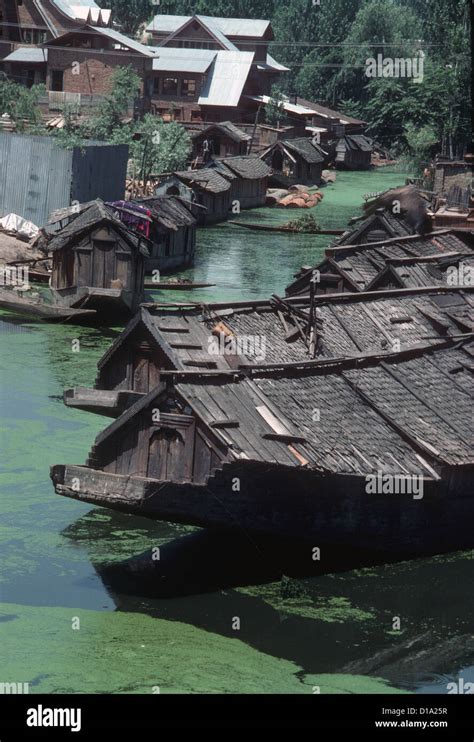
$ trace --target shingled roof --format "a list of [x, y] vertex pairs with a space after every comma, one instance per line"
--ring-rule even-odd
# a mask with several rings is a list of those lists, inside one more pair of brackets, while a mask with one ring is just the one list
[[332, 247], [326, 249], [326, 258], [318, 264], [300, 274], [286, 289], [287, 295], [304, 294], [309, 292], [310, 283], [314, 270], [318, 270], [322, 273], [326, 271], [338, 274], [349, 284], [354, 291], [364, 291], [374, 283], [375, 279], [385, 268], [390, 259], [439, 257], [444, 255], [455, 258], [460, 255], [472, 255], [474, 251], [474, 234], [469, 232], [456, 232], [452, 230], [442, 230], [425, 236], [415, 235], [364, 244]]
[[176, 177], [187, 185], [197, 187], [201, 189], [215, 194], [224, 192], [230, 189], [230, 178], [226, 178], [215, 168], [202, 168], [202, 169], [182, 171], [175, 172]]
[[258, 157], [250, 155], [248, 156], [239, 156], [223, 158], [218, 161], [240, 178], [252, 180], [264, 178], [269, 176], [271, 168]]
[[118, 217], [114, 215], [112, 207], [108, 206], [101, 199], [97, 199], [88, 203], [79, 212], [76, 217], [71, 218], [67, 225], [57, 232], [47, 245], [47, 250], [53, 252], [74, 245], [81, 237], [92, 229], [100, 224], [111, 224], [114, 228], [133, 248], [138, 249], [146, 256], [149, 254], [146, 245], [147, 240], [142, 236], [138, 235], [127, 227]]
[[[197, 368], [218, 370], [253, 365], [277, 365], [311, 361], [313, 357], [305, 331], [308, 322], [310, 302], [306, 299], [282, 302], [275, 297], [269, 301], [211, 304], [204, 307], [144, 306], [107, 351], [98, 364], [100, 369], [110, 361], [136, 329], [145, 328], [150, 339], [164, 352], [173, 368], [182, 369]], [[396, 349], [442, 343], [448, 338], [471, 330], [474, 326], [474, 286], [463, 289], [423, 289], [315, 296], [317, 331], [315, 359], [330, 359], [362, 355], [368, 353], [392, 354]], [[246, 343], [238, 357], [213, 352], [214, 330], [221, 322], [237, 339], [258, 338], [257, 344]], [[298, 332], [298, 322], [303, 331]]]
[[176, 231], [178, 228], [195, 225], [198, 219], [193, 215], [191, 201], [188, 207], [182, 198], [171, 196], [162, 196], [137, 200], [136, 203], [144, 206], [150, 210], [153, 219], [164, 228]]
[[[308, 369], [287, 369], [277, 372], [259, 369], [249, 374], [222, 371], [218, 374], [198, 373], [184, 376], [178, 371], [163, 372], [172, 381], [176, 393], [212, 431], [227, 451], [228, 461], [240, 460], [292, 467], [306, 466], [322, 473], [364, 475], [382, 472], [394, 475], [418, 474], [430, 479], [439, 479], [445, 466], [464, 466], [474, 464], [474, 454], [471, 412], [474, 393], [474, 344], [472, 336], [458, 343], [453, 341], [449, 347], [428, 349], [415, 354], [405, 352], [383, 361], [374, 356], [361, 366], [357, 359], [346, 359]], [[96, 440], [96, 446], [135, 417], [146, 412], [164, 392], [162, 384], [137, 402], [107, 428]], [[314, 415], [315, 409], [320, 411], [316, 422]], [[166, 395], [174, 388], [168, 384]]]
[[310, 164], [319, 163], [323, 162], [325, 158], [323, 151], [308, 138], [300, 137], [302, 138], [298, 138], [287, 140], [283, 140], [282, 144], [291, 151], [297, 153], [305, 161]]

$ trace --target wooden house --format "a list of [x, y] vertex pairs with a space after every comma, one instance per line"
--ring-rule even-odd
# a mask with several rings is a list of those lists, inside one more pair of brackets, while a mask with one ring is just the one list
[[244, 371], [168, 371], [161, 374], [160, 383], [108, 426], [97, 438], [85, 466], [59, 464], [52, 467], [51, 476], [57, 494], [144, 517], [206, 527], [237, 528], [256, 533], [371, 551], [381, 555], [400, 558], [472, 547], [474, 453], [472, 443], [473, 362], [474, 345], [472, 332], [463, 339], [450, 338], [435, 346], [422, 345], [381, 358], [375, 354], [330, 360], [314, 360], [273, 369], [258, 367]]
[[306, 138], [296, 138], [294, 139], [277, 141], [260, 155], [261, 159], [271, 168], [271, 185], [286, 186], [294, 184], [313, 185], [320, 185], [323, 166], [326, 156], [325, 151], [310, 139]]
[[75, 209], [69, 210], [69, 222], [51, 237], [46, 248], [54, 256], [50, 286], [56, 303], [65, 306], [96, 310], [102, 316], [114, 317], [135, 312], [143, 298], [144, 276], [144, 264], [148, 254], [147, 239], [126, 227], [123, 222], [114, 215], [113, 209], [98, 199]]
[[197, 207], [193, 206], [192, 202], [182, 198], [173, 196], [164, 196], [142, 199], [136, 202], [149, 210], [152, 220], [149, 237], [151, 243], [150, 248], [150, 257], [145, 259], [145, 269], [147, 273], [158, 270], [162, 273], [183, 269], [194, 264], [196, 244]]
[[[379, 275], [390, 261], [405, 261], [409, 258], [413, 259], [412, 267], [419, 262], [446, 257], [446, 271], [450, 260], [452, 265], [456, 265], [459, 258], [472, 256], [474, 252], [474, 234], [466, 231], [441, 230], [425, 236], [413, 235], [364, 244], [342, 245], [326, 248], [324, 260], [310, 268], [302, 268], [293, 281], [286, 289], [286, 296], [309, 295], [312, 284], [316, 293], [338, 293], [370, 290]], [[418, 285], [432, 286], [440, 283], [431, 272], [419, 271], [407, 285], [414, 287]]]
[[[266, 198], [267, 182], [270, 171], [269, 167], [257, 157], [251, 156], [237, 156], [210, 160], [207, 167], [194, 170], [175, 172], [174, 176], [192, 191], [192, 201], [206, 209], [200, 211], [198, 218], [200, 224], [208, 224], [226, 220], [230, 212], [235, 214], [242, 209], [264, 206]], [[164, 186], [174, 187], [172, 181], [168, 178]]]
[[371, 164], [371, 158], [373, 147], [371, 140], [363, 135], [345, 135], [338, 140], [336, 146], [336, 155], [335, 159], [336, 167], [351, 170], [366, 170], [370, 168]]
[[378, 208], [374, 213], [367, 217], [363, 216], [351, 221], [351, 227], [342, 235], [334, 241], [333, 245], [365, 244], [371, 242], [378, 242], [388, 239], [407, 236], [415, 233], [414, 229], [408, 221], [400, 214], [393, 214], [390, 209]]
[[205, 210], [200, 210], [198, 218], [199, 224], [205, 225], [225, 220], [231, 207], [231, 184], [229, 175], [225, 176], [215, 168], [200, 168], [202, 169], [175, 172], [174, 176], [192, 191], [192, 199], [199, 205], [205, 207]]
[[207, 125], [202, 125], [199, 129], [191, 131], [192, 151], [191, 158], [194, 167], [202, 166], [206, 166], [212, 158], [217, 157], [221, 158], [237, 156], [244, 156], [248, 154], [248, 148], [252, 138], [251, 135], [240, 129], [228, 120], [223, 122]]
[[[308, 298], [284, 300], [273, 297], [268, 301], [258, 301], [210, 304], [205, 307], [181, 307], [143, 306], [99, 361], [97, 379], [94, 389], [79, 387], [65, 391], [64, 400], [67, 406], [116, 417], [140, 397], [161, 382], [161, 372], [172, 370], [226, 370], [259, 366], [274, 367], [313, 358], [327, 359], [372, 352], [392, 354], [397, 342], [401, 350], [428, 341], [434, 344], [472, 328], [474, 321], [474, 306], [470, 303], [474, 290], [474, 285], [461, 290], [444, 286], [437, 289], [408, 289], [351, 294], [314, 296], [312, 303]], [[225, 337], [232, 339], [226, 345]]]
[[268, 180], [270, 169], [266, 163], [254, 156], [231, 157], [215, 160], [210, 167], [216, 167], [231, 183], [231, 207], [235, 214], [235, 206], [239, 210], [260, 207], [265, 205]]

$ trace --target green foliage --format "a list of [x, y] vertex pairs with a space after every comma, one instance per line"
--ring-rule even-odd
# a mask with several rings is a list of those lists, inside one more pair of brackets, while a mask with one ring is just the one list
[[314, 217], [310, 213], [305, 213], [298, 218], [294, 220], [289, 221], [286, 226], [291, 229], [298, 232], [305, 233], [311, 233], [313, 234], [319, 232], [319, 226]]
[[[149, 21], [153, 16], [153, 6], [151, 0], [99, 0], [98, 4], [104, 8], [110, 8], [114, 17], [121, 25], [121, 32], [131, 35], [135, 35], [142, 24]], [[161, 9], [158, 6], [157, 10]]]
[[137, 94], [140, 89], [140, 78], [130, 65], [126, 67], [117, 67], [114, 71], [112, 78], [112, 91], [99, 107], [96, 115], [90, 118], [83, 129], [83, 134], [91, 138], [106, 141], [113, 140], [117, 134], [116, 130], [121, 127], [123, 118], [130, 102]]
[[17, 131], [21, 132], [34, 127], [38, 130], [41, 123], [41, 114], [38, 104], [38, 99], [46, 93], [44, 85], [35, 85], [30, 88], [7, 79], [0, 79], [0, 115], [7, 113], [16, 124]]
[[283, 106], [284, 104], [284, 97], [283, 92], [279, 86], [273, 84], [271, 91], [270, 100], [265, 109], [265, 117], [266, 123], [270, 125], [270, 126], [279, 127], [281, 122], [286, 116]]
[[137, 125], [136, 130], [137, 136], [131, 146], [131, 156], [133, 160], [136, 172], [142, 180], [147, 181], [153, 175], [183, 169], [191, 151], [191, 142], [188, 134], [184, 128], [176, 122], [167, 123], [148, 113]]

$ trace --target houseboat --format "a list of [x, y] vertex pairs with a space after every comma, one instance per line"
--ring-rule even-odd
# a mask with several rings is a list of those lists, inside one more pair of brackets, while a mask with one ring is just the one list
[[448, 338], [438, 345], [419, 345], [383, 358], [376, 352], [350, 358], [313, 360], [278, 368], [257, 367], [243, 370], [174, 370], [161, 372], [160, 382], [108, 426], [97, 438], [85, 466], [62, 464], [52, 466], [51, 475], [56, 494], [153, 519], [207, 527], [240, 528], [251, 534], [269, 534], [307, 542], [322, 549], [327, 545], [367, 550], [396, 559], [472, 547], [474, 453], [471, 414], [474, 390], [474, 344], [472, 332], [460, 338]]

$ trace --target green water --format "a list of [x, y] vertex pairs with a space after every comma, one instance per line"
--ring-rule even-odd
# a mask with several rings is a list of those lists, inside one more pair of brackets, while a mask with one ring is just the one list
[[[468, 648], [454, 651], [442, 662], [429, 659], [421, 666], [408, 667], [395, 679], [381, 669], [364, 673], [344, 671], [348, 663], [400, 645], [417, 636], [428, 634], [431, 649], [471, 633], [474, 602], [472, 594], [473, 561], [471, 552], [330, 574], [291, 582], [276, 580], [255, 585], [251, 577], [223, 588], [180, 597], [153, 598], [127, 594], [117, 584], [106, 587], [101, 576], [103, 564], [116, 563], [194, 531], [189, 527], [154, 523], [55, 496], [49, 478], [49, 466], [55, 463], [84, 463], [94, 439], [108, 421], [87, 413], [65, 409], [61, 399], [64, 387], [93, 384], [98, 360], [118, 331], [27, 323], [3, 312], [0, 321], [0, 408], [1, 414], [0, 531], [0, 682], [30, 682], [30, 692], [157, 692], [200, 693], [228, 692], [284, 693], [343, 692], [403, 692], [422, 688], [443, 693], [448, 677], [468, 676], [473, 660]], [[199, 231], [197, 266], [185, 275], [218, 284], [215, 288], [189, 292], [164, 292], [156, 298], [205, 301], [264, 297], [282, 290], [302, 263], [313, 263], [331, 238], [251, 232], [227, 224]], [[382, 170], [371, 173], [345, 173], [324, 190], [324, 200], [314, 211], [322, 227], [341, 228], [359, 210], [362, 194], [403, 183], [404, 175]], [[242, 214], [239, 218], [281, 223], [288, 219], [288, 211], [260, 209]], [[193, 567], [184, 554], [184, 568], [174, 578], [181, 589]], [[266, 555], [256, 548], [254, 556], [256, 567]], [[401, 630], [393, 631], [393, 616], [400, 616]], [[81, 352], [72, 352], [72, 341], [79, 339]]]

